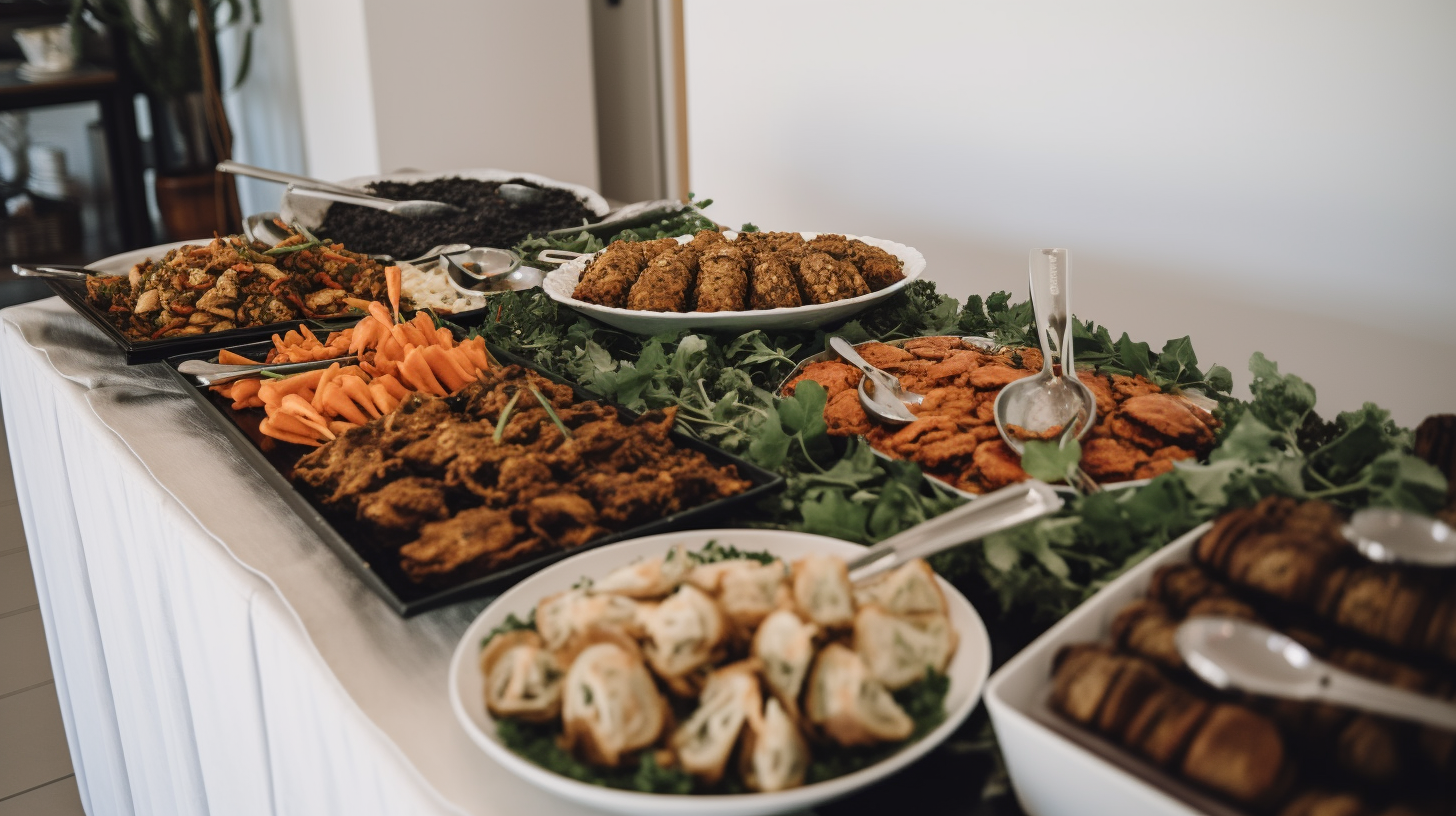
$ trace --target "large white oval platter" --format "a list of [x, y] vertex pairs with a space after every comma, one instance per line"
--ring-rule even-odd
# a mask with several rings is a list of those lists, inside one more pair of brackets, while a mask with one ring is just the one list
[[[560, 266], [546, 276], [542, 287], [552, 299], [619, 329], [642, 335], [653, 335], [689, 329], [741, 333], [757, 329], [766, 331], [807, 330], [848, 318], [889, 297], [920, 277], [926, 265], [923, 255], [913, 248], [887, 240], [858, 236], [845, 236], [884, 249], [903, 261], [904, 278], [879, 291], [831, 303], [762, 310], [681, 313], [642, 311], [596, 305], [578, 300], [572, 296], [581, 273], [594, 255], [581, 257]], [[822, 233], [800, 233], [807, 241]], [[685, 244], [691, 238], [683, 235], [678, 241]], [[725, 237], [736, 238], [737, 232], [726, 232]]]
[[661, 555], [677, 543], [696, 551], [712, 540], [747, 551], [768, 551], [790, 562], [814, 552], [852, 558], [863, 553], [864, 547], [837, 539], [801, 533], [770, 530], [720, 529], [654, 535], [601, 547], [563, 561], [519, 583], [483, 610], [467, 629], [454, 652], [449, 672], [449, 696], [460, 725], [488, 757], [525, 781], [550, 793], [588, 807], [631, 816], [665, 816], [688, 813], [716, 816], [741, 816], [798, 811], [853, 792], [908, 766], [950, 736], [976, 706], [987, 677], [991, 659], [989, 639], [981, 618], [964, 596], [943, 580], [939, 582], [948, 602], [951, 621], [959, 636], [959, 647], [946, 671], [951, 683], [945, 700], [946, 720], [922, 738], [876, 764], [838, 778], [781, 792], [725, 795], [676, 795], [644, 793], [590, 785], [556, 774], [514, 753], [498, 739], [495, 721], [484, 706], [483, 681], [478, 664], [480, 642], [512, 612], [524, 618], [542, 597], [572, 588], [583, 577], [598, 578], [617, 568], [646, 557]]

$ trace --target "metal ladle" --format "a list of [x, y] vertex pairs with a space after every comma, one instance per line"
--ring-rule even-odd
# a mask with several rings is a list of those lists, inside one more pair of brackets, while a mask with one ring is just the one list
[[858, 388], [859, 397], [862, 405], [868, 414], [889, 424], [906, 425], [919, 419], [908, 406], [922, 404], [925, 396], [902, 388], [898, 378], [871, 365], [857, 352], [851, 343], [839, 336], [829, 337], [828, 344], [832, 350], [863, 372]]
[[1432, 567], [1456, 567], [1456, 533], [1443, 521], [1416, 512], [1393, 508], [1365, 508], [1354, 513], [1349, 522], [1341, 529], [1343, 534], [1363, 556], [1372, 561], [1384, 563], [1406, 563]]
[[[1070, 327], [1068, 253], [1066, 249], [1037, 249], [1030, 252], [1028, 261], [1031, 298], [1043, 356], [1043, 369], [1039, 374], [1009, 383], [1000, 390], [993, 406], [996, 425], [1004, 441], [1019, 454], [1024, 452], [1025, 442], [1009, 429], [1012, 424], [1035, 434], [1078, 423], [1073, 430], [1074, 438], [1080, 439], [1090, 431], [1096, 416], [1096, 395], [1076, 375], [1073, 353], [1073, 339]], [[1095, 489], [1095, 483], [1078, 469], [1073, 475], [1082, 490]]]
[[1289, 637], [1250, 621], [1221, 617], [1194, 617], [1183, 622], [1177, 629], [1174, 642], [1188, 667], [1208, 684], [1221, 689], [1233, 688], [1256, 694], [1299, 700], [1314, 700], [1456, 731], [1456, 704], [1375, 682], [1331, 665], [1313, 656], [1306, 648]]

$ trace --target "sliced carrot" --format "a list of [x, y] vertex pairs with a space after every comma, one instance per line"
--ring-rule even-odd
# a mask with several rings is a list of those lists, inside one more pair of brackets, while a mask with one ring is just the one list
[[315, 439], [283, 431], [275, 427], [267, 417], [260, 422], [259, 431], [266, 435], [287, 442], [315, 447], [321, 446], [321, 442]]
[[336, 384], [340, 386], [346, 396], [362, 409], [371, 419], [377, 418], [381, 415], [375, 406], [373, 397], [365, 381], [358, 376], [352, 376], [340, 377], [335, 380]]
[[255, 365], [257, 361], [248, 358], [233, 352], [226, 349], [221, 349], [218, 354], [218, 363], [225, 365]]

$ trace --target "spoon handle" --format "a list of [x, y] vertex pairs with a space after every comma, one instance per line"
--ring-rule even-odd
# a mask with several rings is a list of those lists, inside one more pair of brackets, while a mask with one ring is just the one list
[[858, 368], [867, 375], [881, 375], [885, 373], [870, 364], [855, 350], [854, 346], [842, 337], [836, 335], [829, 338], [828, 343], [831, 349], [837, 353], [847, 361]]
[[1031, 295], [1044, 357], [1044, 370], [1056, 371], [1053, 367], [1054, 362], [1060, 364], [1062, 374], [1074, 375], [1068, 292], [1068, 251], [1064, 249], [1033, 249], [1029, 254], [1028, 264]]
[[1326, 673], [1322, 679], [1322, 691], [1319, 698], [1328, 702], [1399, 719], [1417, 722], [1445, 730], [1456, 732], [1456, 704], [1374, 681], [1331, 666], [1326, 668]]
[[230, 160], [217, 163], [216, 171], [245, 176], [317, 190], [324, 190], [345, 193], [358, 193], [358, 190], [308, 177], [271, 170]]
[[18, 276], [48, 278], [64, 280], [83, 281], [97, 273], [81, 267], [48, 264], [36, 265], [17, 264], [12, 264], [12, 272]]
[[400, 202], [366, 195], [355, 192], [343, 193], [290, 185], [287, 192], [302, 197], [319, 199], [382, 210], [388, 212], [393, 212]]
[[899, 566], [913, 559], [928, 556], [1054, 512], [1062, 506], [1062, 499], [1049, 485], [1036, 480], [1028, 480], [981, 496], [962, 506], [910, 528], [869, 548], [864, 555], [848, 564], [851, 580], [858, 582]]

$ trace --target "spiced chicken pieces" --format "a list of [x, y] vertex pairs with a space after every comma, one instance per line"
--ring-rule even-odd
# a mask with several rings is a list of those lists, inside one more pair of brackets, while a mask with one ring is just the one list
[[609, 307], [662, 312], [710, 312], [771, 309], [830, 303], [883, 289], [904, 278], [902, 260], [882, 249], [841, 235], [820, 235], [807, 241], [799, 233], [743, 233], [731, 241], [719, 232], [702, 231], [684, 245], [670, 239], [642, 242], [615, 241], [595, 257], [582, 273], [572, 296], [577, 300]]
[[[750, 486], [731, 465], [714, 466], [699, 452], [676, 447], [668, 436], [675, 418], [672, 409], [646, 413], [631, 425], [620, 421], [614, 409], [591, 401], [576, 402], [572, 390], [514, 365], [492, 370], [449, 398], [411, 397], [397, 411], [346, 432], [298, 460], [292, 478], [332, 516], [365, 532], [416, 582], [456, 581], [482, 575], [544, 551], [581, 546], [591, 540], [748, 490]], [[532, 392], [553, 405], [554, 419]]]

